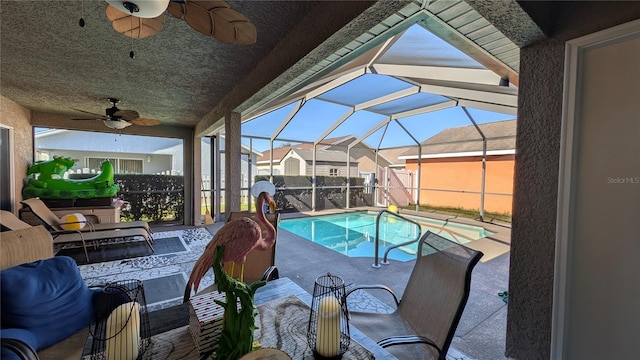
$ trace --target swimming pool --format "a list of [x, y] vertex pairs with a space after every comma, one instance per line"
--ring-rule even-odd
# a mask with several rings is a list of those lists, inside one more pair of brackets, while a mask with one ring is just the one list
[[[377, 213], [365, 212], [351, 212], [339, 214], [325, 215], [294, 219], [281, 220], [279, 227], [318, 244], [350, 257], [374, 257], [374, 252], [376, 228], [375, 224]], [[428, 230], [459, 243], [467, 243], [493, 234], [482, 227], [461, 224], [401, 214], [403, 216], [419, 223], [423, 234]], [[388, 246], [412, 240], [417, 237], [417, 228], [414, 224], [385, 213], [380, 218], [379, 232], [380, 242], [379, 254], [381, 258]], [[415, 259], [416, 243], [390, 251], [388, 258], [400, 261], [407, 261]]]

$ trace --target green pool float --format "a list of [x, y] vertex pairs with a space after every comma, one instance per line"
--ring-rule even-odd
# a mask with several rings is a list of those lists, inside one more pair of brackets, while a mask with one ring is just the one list
[[[38, 174], [38, 178], [30, 178], [26, 186], [23, 187], [22, 193], [24, 198], [29, 198], [38, 197], [44, 199], [82, 199], [108, 197], [114, 197], [120, 189], [114, 182], [114, 173], [112, 164], [108, 161], [104, 161], [101, 166], [101, 173], [93, 177], [85, 179], [64, 179], [60, 178], [64, 173], [75, 164], [75, 160], [67, 157], [56, 157], [52, 160], [35, 162], [28, 170], [27, 175]], [[53, 175], [59, 176], [55, 179]]]

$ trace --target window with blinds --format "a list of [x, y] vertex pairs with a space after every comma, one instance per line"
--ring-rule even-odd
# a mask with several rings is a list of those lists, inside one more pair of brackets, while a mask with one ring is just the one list
[[139, 159], [129, 159], [107, 158], [91, 158], [87, 157], [85, 160], [85, 167], [94, 170], [99, 171], [103, 161], [108, 160], [112, 164], [114, 169], [114, 173], [119, 174], [143, 174], [143, 160]]

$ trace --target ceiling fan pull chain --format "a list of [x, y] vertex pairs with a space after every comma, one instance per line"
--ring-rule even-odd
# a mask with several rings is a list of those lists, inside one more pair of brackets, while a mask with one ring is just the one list
[[80, 27], [84, 27], [85, 26], [84, 13], [84, 0], [81, 0], [81, 17], [79, 21], [79, 25]]
[[[131, 50], [129, 54], [129, 56], [132, 60], [133, 59], [135, 58], [135, 54], [133, 49], [134, 47], [133, 43], [134, 39], [132, 35], [131, 40]], [[131, 22], [131, 28], [133, 32], [133, 16], [130, 16]], [[131, 13], [133, 14], [133, 10]]]

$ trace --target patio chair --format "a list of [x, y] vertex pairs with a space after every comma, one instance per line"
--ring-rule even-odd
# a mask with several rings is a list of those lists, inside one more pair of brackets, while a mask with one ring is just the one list
[[0, 225], [4, 228], [11, 230], [18, 230], [27, 229], [32, 227], [31, 225], [19, 219], [16, 215], [11, 212], [4, 210], [0, 210]]
[[[75, 230], [70, 230], [58, 231], [47, 229], [51, 234], [53, 238], [53, 244], [72, 243], [78, 242], [82, 244], [87, 262], [90, 262], [87, 247], [87, 242], [92, 242], [96, 249], [98, 240], [105, 240], [121, 238], [127, 238], [139, 236], [144, 238], [153, 253], [154, 250], [152, 244], [151, 237], [146, 230], [139, 228], [132, 228], [130, 229], [123, 229], [109, 230], [90, 232], [83, 232]], [[18, 230], [33, 227], [21, 220], [14, 214], [4, 210], [0, 210], [0, 224], [5, 227], [11, 230]]]
[[[51, 231], [60, 231], [65, 230], [60, 226], [65, 224], [43, 201], [37, 198], [29, 198], [20, 202], [28, 207], [35, 216]], [[121, 229], [140, 228], [145, 230], [150, 236], [152, 233], [146, 221], [119, 222], [117, 223], [102, 223], [94, 224], [89, 221], [85, 221], [86, 226], [78, 230], [83, 232], [90, 231], [107, 231]]]
[[472, 270], [484, 253], [473, 250], [427, 231], [420, 239], [418, 245], [417, 259], [401, 300], [388, 287], [381, 285], [363, 285], [352, 288], [345, 294], [348, 303], [348, 295], [359, 289], [381, 289], [390, 292], [397, 305], [397, 309], [391, 314], [369, 313], [351, 311], [351, 323], [399, 359], [433, 359], [444, 360], [454, 335], [469, 296]]

